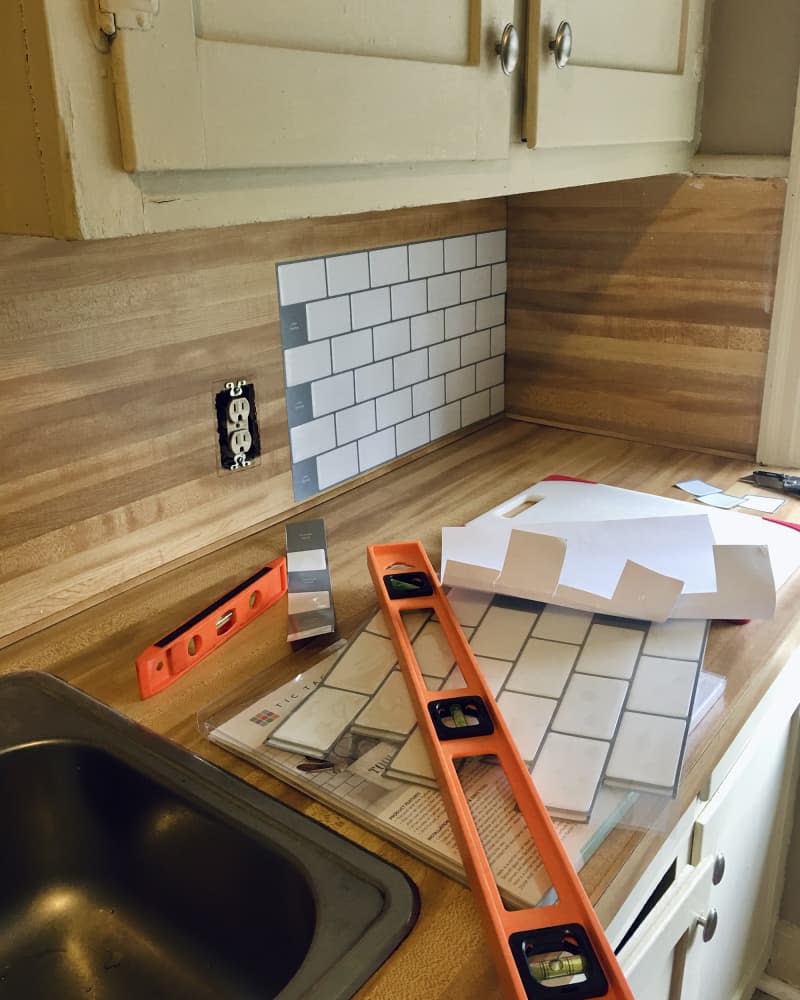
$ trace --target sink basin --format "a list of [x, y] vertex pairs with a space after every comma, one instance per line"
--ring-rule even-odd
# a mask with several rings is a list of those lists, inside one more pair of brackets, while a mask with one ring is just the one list
[[418, 910], [416, 889], [402, 872], [336, 834], [187, 751], [153, 734], [50, 675], [24, 672], [0, 679], [0, 994], [2, 1000], [41, 998], [108, 1000], [159, 998], [178, 1000], [317, 997], [325, 1000], [352, 995], [412, 929]]

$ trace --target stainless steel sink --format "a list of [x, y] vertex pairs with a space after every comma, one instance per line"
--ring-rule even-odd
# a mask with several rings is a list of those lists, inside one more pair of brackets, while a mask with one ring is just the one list
[[351, 996], [412, 929], [418, 910], [416, 890], [401, 871], [216, 767], [135, 724], [52, 676], [26, 671], [0, 680], [0, 999], [108, 1000], [296, 998], [314, 995], [321, 1000]]

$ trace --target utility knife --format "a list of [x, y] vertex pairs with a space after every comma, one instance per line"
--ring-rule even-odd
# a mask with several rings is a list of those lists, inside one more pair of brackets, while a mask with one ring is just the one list
[[751, 475], [743, 477], [739, 481], [790, 494], [800, 497], [800, 476], [762, 470], [754, 470]]

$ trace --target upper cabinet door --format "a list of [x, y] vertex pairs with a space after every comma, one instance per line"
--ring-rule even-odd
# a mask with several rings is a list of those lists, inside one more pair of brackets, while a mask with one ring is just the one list
[[[697, 96], [702, 57], [704, 0], [531, 0], [528, 46], [528, 79], [524, 120], [525, 137], [531, 147], [563, 147], [661, 141], [691, 141], [694, 137]], [[556, 54], [550, 46], [564, 21], [570, 25], [572, 40], [571, 54], [562, 69], [556, 65]]]
[[494, 47], [513, 12], [513, 0], [296, 0], [163, 0], [150, 25], [121, 28], [113, 39], [112, 54], [125, 168], [130, 171], [153, 171], [335, 165], [505, 158], [508, 154], [511, 101], [510, 81], [502, 73]]

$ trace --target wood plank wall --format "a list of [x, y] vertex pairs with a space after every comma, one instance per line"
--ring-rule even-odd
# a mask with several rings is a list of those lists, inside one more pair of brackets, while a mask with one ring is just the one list
[[[275, 273], [275, 262], [505, 226], [505, 198], [384, 213], [80, 243], [21, 237], [0, 237], [0, 646], [173, 561], [215, 547], [293, 507]], [[255, 383], [263, 451], [260, 465], [236, 474], [219, 472], [212, 394], [229, 378], [245, 377]]]
[[508, 294], [506, 378], [506, 413], [541, 422], [749, 458], [755, 456], [785, 192], [785, 181], [668, 176], [513, 196], [508, 200]]

